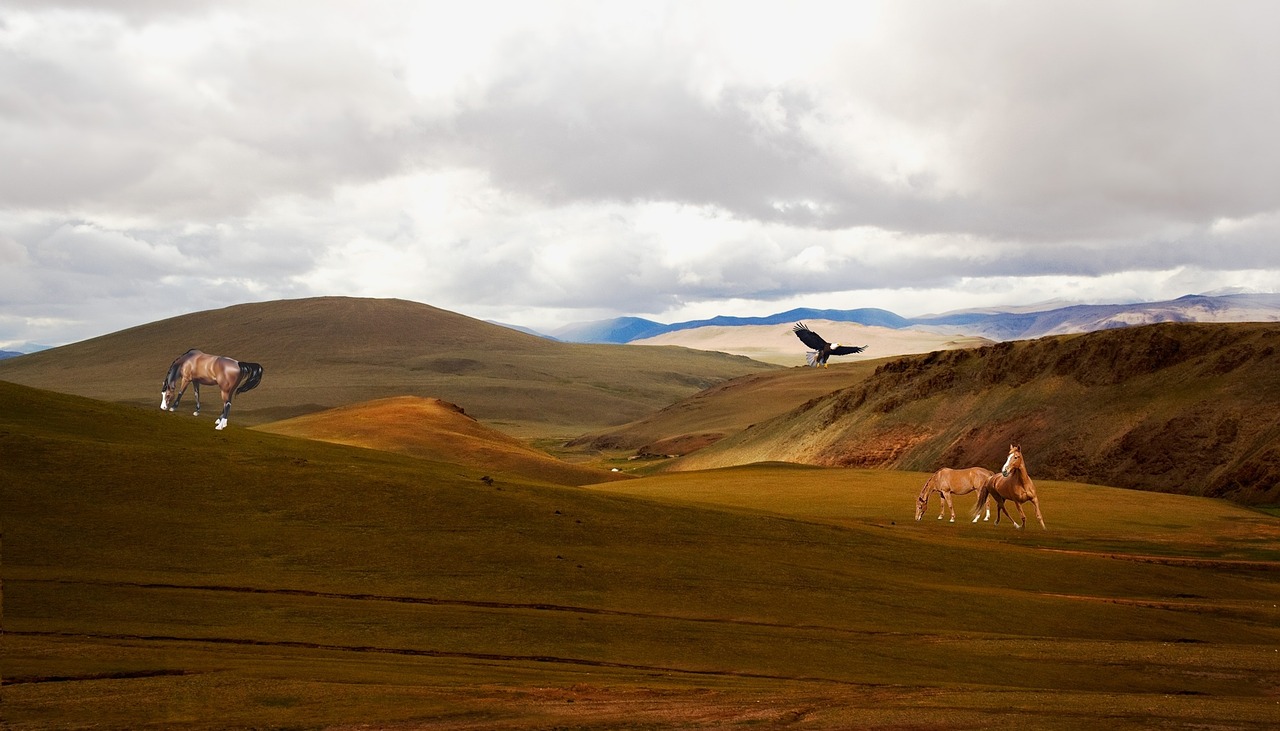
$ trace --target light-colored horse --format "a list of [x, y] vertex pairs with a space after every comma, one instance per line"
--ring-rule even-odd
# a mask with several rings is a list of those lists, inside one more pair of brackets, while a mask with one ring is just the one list
[[263, 369], [260, 364], [240, 361], [227, 357], [206, 354], [196, 349], [191, 349], [174, 360], [166, 374], [162, 387], [162, 398], [160, 408], [171, 412], [175, 410], [179, 401], [189, 385], [193, 385], [196, 403], [193, 415], [200, 415], [200, 385], [219, 386], [223, 407], [220, 418], [215, 422], [215, 428], [220, 430], [226, 427], [233, 396], [252, 389], [258, 385], [263, 375]]
[[[949, 509], [951, 516], [949, 522], [955, 522], [955, 512], [951, 496], [968, 494], [979, 490], [985, 481], [995, 473], [982, 467], [971, 467], [963, 469], [942, 468], [931, 475], [923, 486], [916, 503], [915, 520], [920, 522], [927, 509], [929, 500], [933, 492], [939, 493], [940, 511], [938, 520], [942, 519]], [[986, 518], [990, 519], [990, 508], [986, 512]]]
[[1015, 527], [1019, 529], [1025, 527], [1027, 519], [1020, 504], [1027, 502], [1032, 503], [1041, 527], [1045, 527], [1034, 484], [1027, 470], [1020, 448], [1011, 444], [1009, 453], [1000, 473], [991, 475], [980, 489], [972, 522], [977, 522], [981, 510], [989, 498], [993, 498], [997, 504], [995, 524], [999, 524], [1001, 512], [1013, 519], [1004, 507], [1005, 500], [1012, 500], [1022, 519], [1021, 525], [1014, 521]]

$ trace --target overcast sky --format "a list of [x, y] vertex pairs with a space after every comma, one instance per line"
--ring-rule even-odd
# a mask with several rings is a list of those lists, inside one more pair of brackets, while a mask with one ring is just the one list
[[1275, 51], [1280, 4], [1264, 1], [758, 2], [323, 2], [318, 0], [221, 2], [5, 0], [0, 6], [0, 348], [25, 343], [61, 344], [188, 312], [248, 302], [319, 295], [398, 297], [546, 331], [573, 322], [629, 314], [669, 322], [719, 315], [761, 315], [796, 307], [882, 307], [905, 315], [1056, 299], [1086, 302], [1152, 300], [1235, 287], [1274, 292], [1280, 282], [1280, 54]]

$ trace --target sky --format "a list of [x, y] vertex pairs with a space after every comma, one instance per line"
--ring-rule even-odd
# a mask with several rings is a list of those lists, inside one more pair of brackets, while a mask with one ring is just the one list
[[1275, 291], [1280, 284], [1280, 57], [1274, 50], [1280, 3], [1156, 0], [803, 2], [520, 2], [0, 0], [0, 348], [63, 344], [182, 314], [249, 302], [327, 295], [400, 298], [549, 333], [566, 324], [627, 315], [672, 322], [722, 315], [759, 316], [789, 309], [881, 307], [908, 316], [968, 308], [1045, 302], [1131, 302], [1226, 290]]

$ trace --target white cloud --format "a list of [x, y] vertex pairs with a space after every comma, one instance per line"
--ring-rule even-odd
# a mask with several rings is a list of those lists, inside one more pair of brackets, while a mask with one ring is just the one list
[[187, 311], [258, 299], [315, 294], [401, 296], [483, 317], [541, 325], [613, 315], [759, 314], [796, 305], [920, 310], [1068, 298], [1092, 301], [1168, 297], [1243, 283], [1265, 288], [1280, 268], [1280, 151], [1272, 139], [1280, 121], [1280, 61], [1270, 36], [1280, 10], [1266, 2], [1211, 4], [1135, 0], [1099, 5], [1059, 2], [528, 3], [300, 2], [17, 1], [0, 10], [0, 281], [0, 341], [64, 341]]

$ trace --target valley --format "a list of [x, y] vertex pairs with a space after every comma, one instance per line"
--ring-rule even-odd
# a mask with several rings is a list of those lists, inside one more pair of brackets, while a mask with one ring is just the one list
[[489, 473], [465, 465], [241, 429], [215, 432], [205, 424], [167, 414], [0, 383], [5, 533], [5, 714], [10, 729], [92, 727], [535, 728], [863, 726], [965, 727], [1128, 728], [1206, 722], [1225, 728], [1265, 728], [1272, 722], [1280, 678], [1280, 520], [1223, 501], [1042, 481], [1048, 531], [910, 519], [923, 473], [763, 464], [569, 488]]
[[[0, 364], [0, 504], [4, 505], [2, 685], [7, 728], [609, 729], [614, 728], [1272, 728], [1280, 691], [1280, 518], [1264, 510], [1272, 424], [1274, 325], [1168, 325], [841, 363], [826, 369], [786, 368], [678, 347], [559, 345], [408, 303], [324, 299], [201, 314], [199, 321], [237, 350], [268, 353], [263, 386], [238, 399], [225, 432], [208, 418], [160, 412], [148, 395], [157, 367], [198, 320], [147, 326]], [[998, 464], [1010, 440], [1021, 441], [1044, 508], [1047, 530], [968, 522], [973, 496], [957, 497], [958, 521], [912, 520], [916, 495], [938, 462]], [[1123, 474], [1144, 476], [1134, 490], [1084, 478], [1114, 460], [1062, 459], [1059, 442], [1084, 455], [1146, 454], [1157, 443], [1165, 460], [1132, 461]], [[1213, 496], [1219, 474], [1259, 475], [1229, 501]], [[89, 363], [104, 359], [127, 367], [93, 379]], [[1194, 472], [1212, 454], [1216, 471]], [[302, 401], [304, 390], [335, 402]]]

